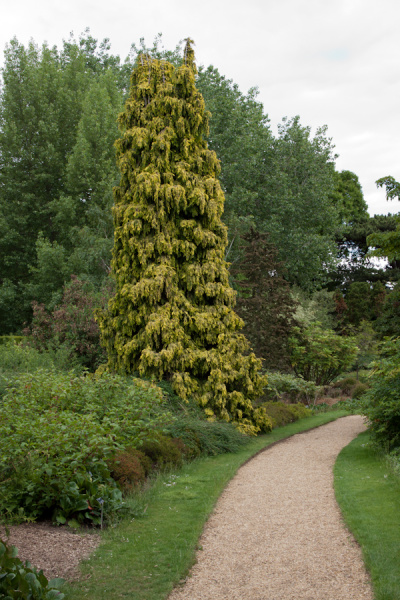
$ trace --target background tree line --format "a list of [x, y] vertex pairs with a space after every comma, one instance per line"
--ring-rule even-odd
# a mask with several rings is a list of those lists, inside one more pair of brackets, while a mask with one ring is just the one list
[[[221, 75], [214, 66], [200, 68], [196, 82], [212, 115], [208, 143], [221, 161], [221, 182], [226, 198], [224, 220], [228, 227], [229, 239], [226, 259], [232, 263], [232, 282], [239, 292], [238, 310], [244, 320], [252, 314], [253, 328], [248, 324], [248, 336], [272, 367], [282, 366], [282, 337], [288, 336], [295, 318], [306, 323], [316, 319], [343, 333], [357, 329], [365, 318], [380, 322], [381, 333], [389, 329], [381, 324], [396, 312], [396, 285], [391, 293], [386, 284], [397, 280], [398, 257], [384, 249], [390, 261], [387, 268], [371, 268], [368, 239], [377, 247], [384, 236], [397, 236], [397, 219], [391, 215], [370, 218], [357, 176], [349, 171], [336, 171], [334, 147], [325, 126], [314, 133], [296, 117], [283, 119], [275, 137], [262, 104], [258, 101], [256, 87], [243, 94], [235, 83]], [[143, 40], [124, 61], [111, 54], [108, 40], [98, 43], [87, 30], [79, 39], [64, 41], [61, 49], [30, 43], [26, 48], [14, 38], [6, 48], [0, 96], [0, 334], [15, 333], [31, 322], [36, 326], [45, 313], [65, 305], [65, 298], [76, 297], [77, 280], [85, 282], [85, 294], [97, 295], [98, 303], [104, 302], [110, 282], [108, 275], [113, 242], [112, 189], [120, 180], [115, 158], [114, 142], [118, 137], [117, 117], [128, 95], [130, 74], [139, 51], [145, 49]], [[148, 51], [154, 56], [177, 63], [181, 48], [166, 52], [159, 36]], [[254, 315], [265, 315], [265, 328], [254, 327]], [[278, 324], [268, 330], [267, 322]], [[278, 348], [277, 354], [266, 348]]]

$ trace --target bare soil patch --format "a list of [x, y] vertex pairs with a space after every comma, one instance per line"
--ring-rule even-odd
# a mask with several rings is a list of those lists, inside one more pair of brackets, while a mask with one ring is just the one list
[[[18, 548], [18, 555], [21, 560], [28, 561], [36, 568], [42, 569], [47, 578], [60, 577], [70, 581], [78, 579], [80, 575], [79, 564], [82, 560], [87, 559], [100, 543], [100, 537], [98, 533], [74, 532], [65, 527], [56, 527], [46, 523], [32, 523], [9, 527], [10, 535], [8, 542]], [[6, 536], [4, 527], [0, 527], [0, 536], [4, 541]]]

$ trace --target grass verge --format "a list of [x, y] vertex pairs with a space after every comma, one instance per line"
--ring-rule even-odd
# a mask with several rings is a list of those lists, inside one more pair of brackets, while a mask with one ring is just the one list
[[346, 410], [320, 414], [298, 421], [252, 440], [238, 452], [200, 459], [185, 465], [179, 472], [160, 475], [147, 491], [135, 495], [129, 500], [137, 517], [122, 522], [104, 532], [102, 543], [91, 559], [83, 564], [83, 576], [81, 581], [71, 585], [65, 590], [67, 599], [107, 600], [121, 598], [135, 600], [164, 600], [176, 584], [186, 576], [194, 562], [199, 539], [205, 523], [222, 491], [241, 465], [257, 453], [272, 444], [298, 433], [309, 430], [347, 415]]
[[365, 563], [371, 575], [375, 600], [400, 600], [400, 479], [391, 473], [385, 459], [376, 454], [370, 445], [368, 433], [363, 433], [342, 450], [338, 457], [334, 468], [336, 497], [347, 525], [361, 546]]

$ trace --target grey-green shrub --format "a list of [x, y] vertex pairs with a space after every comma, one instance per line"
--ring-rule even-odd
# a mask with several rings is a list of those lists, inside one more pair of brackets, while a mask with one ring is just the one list
[[312, 381], [307, 381], [300, 377], [288, 373], [268, 372], [268, 384], [264, 391], [268, 400], [276, 400], [285, 399], [292, 403], [298, 402], [302, 402], [306, 404], [312, 403], [320, 388]]

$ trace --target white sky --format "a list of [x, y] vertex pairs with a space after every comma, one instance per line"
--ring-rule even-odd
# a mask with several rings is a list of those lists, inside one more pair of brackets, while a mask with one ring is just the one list
[[25, 45], [31, 37], [40, 45], [45, 41], [60, 46], [63, 38], [67, 39], [72, 30], [77, 37], [88, 26], [96, 39], [110, 38], [112, 52], [126, 58], [132, 42], [138, 43], [142, 36], [149, 46], [158, 32], [162, 32], [165, 47], [172, 49], [184, 37], [194, 38], [197, 63], [216, 66], [222, 74], [238, 83], [243, 92], [256, 85], [260, 91], [259, 99], [269, 117], [274, 135], [282, 117], [300, 115], [302, 124], [311, 126], [314, 132], [317, 126], [327, 124], [338, 154], [337, 169], [354, 171], [359, 177], [371, 214], [400, 213], [400, 202], [386, 202], [384, 190], [378, 190], [373, 182], [380, 177], [391, 175], [400, 181], [400, 38], [399, 34], [400, 0], [235, 0], [61, 0], [20, 0], [16, 2], [0, 0], [0, 50], [14, 36]]

